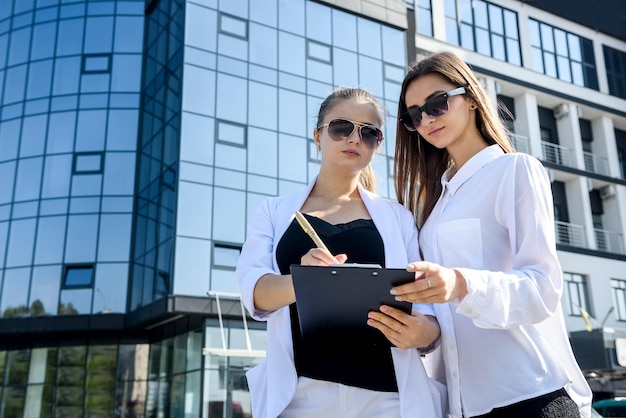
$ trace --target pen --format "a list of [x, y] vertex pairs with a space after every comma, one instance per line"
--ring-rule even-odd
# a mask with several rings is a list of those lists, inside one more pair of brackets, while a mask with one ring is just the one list
[[314, 242], [317, 247], [323, 249], [330, 252], [326, 246], [310, 224], [307, 220], [302, 214], [301, 212], [297, 211], [295, 214], [296, 219], [301, 227], [307, 235], [309, 235]]

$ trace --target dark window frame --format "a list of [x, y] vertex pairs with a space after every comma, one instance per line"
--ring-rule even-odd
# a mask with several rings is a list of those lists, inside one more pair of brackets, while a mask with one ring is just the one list
[[[105, 154], [104, 152], [77, 152], [73, 154], [72, 171], [72, 175], [84, 175], [103, 174], [104, 170], [104, 166]], [[96, 156], [100, 156], [100, 167], [96, 170], [84, 170], [78, 171], [77, 167], [78, 159], [84, 156]]]
[[241, 244], [230, 243], [218, 241], [214, 241], [211, 250], [212, 254], [211, 255], [211, 260], [212, 268], [216, 268], [222, 270], [235, 271], [236, 266], [225, 265], [216, 263], [215, 250], [216, 248], [220, 248], [230, 250], [235, 250], [241, 253], [242, 248]]
[[[573, 33], [533, 18], [529, 18], [529, 25], [537, 24], [539, 39], [539, 45], [533, 45], [531, 38], [531, 50], [537, 50], [540, 52], [541, 60], [542, 73], [546, 75], [551, 76], [546, 69], [545, 55], [549, 55], [554, 57], [556, 76], [555, 78], [576, 85], [580, 85], [574, 82], [574, 64], [578, 64], [581, 66], [583, 81], [583, 87], [599, 90], [599, 86], [597, 74], [597, 67], [593, 51], [593, 41]], [[567, 40], [567, 56], [556, 50], [556, 32], [560, 32], [564, 33]], [[579, 60], [575, 59], [571, 53], [569, 41], [571, 37], [578, 39], [581, 56]], [[557, 57], [567, 59], [570, 79], [565, 78], [564, 74], [561, 74], [558, 63]], [[545, 32], [549, 32], [551, 36], [550, 40], [544, 39]], [[552, 45], [552, 50], [545, 47], [549, 44]], [[534, 31], [530, 30], [531, 34]]]
[[626, 99], [626, 52], [615, 49], [603, 44], [603, 51], [609, 88], [609, 94], [621, 98]]
[[[94, 288], [95, 280], [95, 264], [90, 264], [82, 263], [80, 264], [65, 264], [63, 270], [63, 275], [62, 280], [61, 289], [87, 289]], [[73, 285], [67, 283], [68, 279], [68, 275], [70, 271], [75, 270], [87, 270], [87, 269], [91, 270], [91, 274], [89, 284], [83, 284]]]
[[[610, 279], [613, 301], [615, 308], [615, 316], [616, 320], [622, 322], [626, 322], [626, 280], [614, 278]], [[623, 301], [622, 303], [617, 303], [620, 296]]]
[[[247, 41], [249, 37], [249, 24], [248, 20], [243, 19], [239, 17], [225, 13], [220, 13], [218, 20], [218, 33], [222, 34]], [[223, 27], [223, 18], [226, 18], [242, 22], [245, 26], [245, 35], [241, 35], [227, 30]]]
[[[471, 50], [484, 55], [480, 50], [477, 40], [477, 29], [484, 31], [488, 34], [489, 50], [489, 56], [500, 61], [503, 61], [494, 55], [493, 42], [494, 37], [501, 37], [503, 40], [504, 56], [503, 62], [506, 62], [523, 67], [524, 66], [521, 47], [518, 12], [487, 1], [481, 0], [485, 4], [487, 12], [485, 19], [487, 23], [487, 28], [481, 27], [477, 27], [476, 23], [475, 12], [476, 7], [472, 6], [471, 22], [458, 18], [459, 12], [461, 8], [459, 2], [464, 0], [455, 0], [455, 16], [445, 15], [446, 22], [454, 20], [456, 29], [455, 40], [454, 42], [448, 35], [448, 42], [455, 44], [463, 48], [468, 49], [463, 45], [472, 44]], [[502, 34], [494, 31], [491, 21], [491, 9], [498, 9], [501, 17], [504, 30]], [[506, 24], [505, 11], [515, 16], [515, 20], [517, 24], [516, 31], [516, 37], [512, 37], [507, 33]], [[519, 63], [510, 61], [512, 55], [509, 49], [511, 40], [517, 47], [517, 54], [514, 55], [519, 59]], [[472, 39], [464, 41], [463, 36], [464, 32], [462, 26], [466, 26], [471, 27], [471, 33]]]
[[[82, 54], [81, 70], [81, 74], [104, 74], [111, 73], [112, 69], [112, 54]], [[91, 70], [87, 70], [87, 61], [91, 58], [107, 58], [107, 69]]]
[[[333, 53], [333, 46], [328, 44], [313, 40], [307, 38], [306, 45], [306, 53], [307, 59], [311, 59], [311, 60], [323, 63], [332, 65], [334, 60]], [[323, 47], [327, 48], [329, 52], [329, 60], [325, 60], [315, 56], [311, 55], [310, 51], [311, 49], [311, 44], [314, 44]]]
[[[564, 306], [568, 315], [581, 318], [582, 314], [580, 310], [581, 308], [591, 315], [594, 315], [589, 304], [589, 299], [587, 289], [588, 277], [582, 274], [567, 272], [563, 272], [564, 286], [564, 290], [568, 295], [568, 306]], [[581, 304], [579, 305], [574, 303], [571, 297], [573, 291], [576, 291], [577, 299]], [[570, 279], [578, 278], [580, 280], [570, 280]]]
[[[417, 20], [419, 24], [420, 15], [421, 17], [423, 13], [427, 15], [430, 22], [430, 27], [428, 31], [424, 30], [417, 24], [417, 31], [418, 33], [426, 36], [433, 37], [433, 29], [434, 27], [432, 13], [432, 0], [424, 0], [428, 2], [428, 7], [424, 6], [421, 1], [416, 2], [417, 4]], [[412, 8], [413, 2], [406, 1], [408, 6], [410, 4]]]
[[[248, 141], [248, 125], [230, 121], [222, 119], [215, 119], [215, 143], [240, 148], [247, 149]], [[239, 143], [220, 139], [220, 126], [221, 124], [233, 126], [234, 127], [243, 128], [243, 139], [242, 143]]]

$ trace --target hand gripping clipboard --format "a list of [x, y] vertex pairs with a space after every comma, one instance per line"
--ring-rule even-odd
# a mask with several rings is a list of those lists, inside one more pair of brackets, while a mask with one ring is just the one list
[[381, 304], [389, 305], [410, 314], [412, 305], [408, 302], [397, 302], [389, 292], [392, 287], [414, 281], [414, 273], [408, 272], [403, 268], [394, 269], [386, 268], [369, 268], [349, 266], [334, 267], [304, 266], [290, 265], [302, 335], [305, 341], [312, 336], [330, 338], [334, 336], [353, 337], [359, 341], [370, 340], [375, 344], [392, 345], [380, 331], [367, 325], [368, 312], [373, 310], [378, 311]]

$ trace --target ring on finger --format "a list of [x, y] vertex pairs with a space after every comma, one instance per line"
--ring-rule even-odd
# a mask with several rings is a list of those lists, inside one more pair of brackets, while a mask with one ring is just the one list
[[428, 286], [428, 288], [431, 288], [431, 283], [428, 277], [426, 279]]
[[402, 329], [402, 325], [400, 325], [399, 329], [396, 331], [399, 333], [401, 333]]

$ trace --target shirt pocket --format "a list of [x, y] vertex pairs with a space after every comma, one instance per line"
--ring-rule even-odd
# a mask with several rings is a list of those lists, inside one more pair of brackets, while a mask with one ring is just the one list
[[479, 269], [483, 267], [483, 243], [481, 229], [481, 222], [479, 218], [465, 218], [441, 223], [437, 229], [437, 242], [438, 250], [442, 265], [446, 267], [461, 267]]

